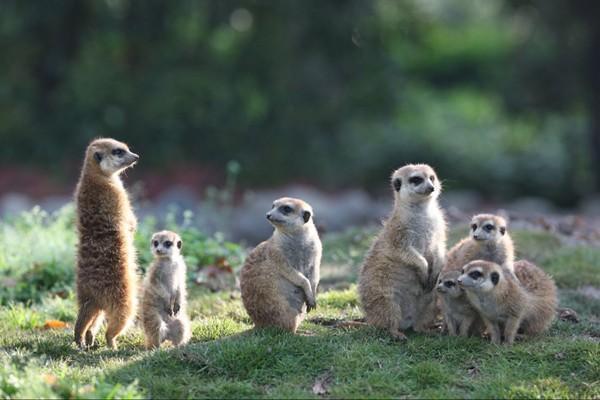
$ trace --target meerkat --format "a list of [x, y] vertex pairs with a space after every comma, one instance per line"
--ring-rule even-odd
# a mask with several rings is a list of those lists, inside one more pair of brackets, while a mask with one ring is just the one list
[[460, 271], [462, 267], [471, 261], [478, 260], [484, 260], [494, 262], [501, 265], [514, 272], [514, 249], [513, 242], [508, 232], [506, 220], [499, 216], [491, 214], [480, 214], [472, 217], [470, 228], [471, 233], [469, 237], [464, 238], [449, 250], [444, 271]]
[[240, 282], [243, 304], [256, 327], [275, 326], [295, 333], [307, 313], [316, 307], [316, 295], [319, 282], [322, 247], [317, 230], [313, 221], [314, 214], [311, 206], [302, 200], [284, 197], [275, 201], [266, 217], [274, 228], [274, 233], [269, 239], [259, 244], [247, 257], [241, 272]]
[[441, 185], [434, 170], [430, 166], [423, 164], [409, 164], [393, 172], [391, 181], [395, 199], [394, 208], [367, 254], [361, 269], [358, 285], [359, 296], [367, 323], [388, 331], [396, 339], [406, 339], [402, 331], [411, 327], [418, 331], [425, 331], [435, 318], [437, 310], [433, 289], [445, 260], [446, 240], [446, 224], [444, 215], [437, 200], [441, 191]]
[[440, 274], [437, 287], [438, 295], [441, 305], [441, 309], [448, 332], [450, 336], [467, 336], [470, 334], [481, 334], [483, 330], [483, 323], [478, 312], [467, 299], [465, 292], [458, 284], [457, 279], [462, 273], [458, 271], [447, 271]]
[[186, 266], [181, 253], [182, 241], [178, 234], [170, 231], [163, 231], [153, 234], [151, 241], [151, 248], [154, 258], [153, 262], [149, 268], [144, 282], [142, 298], [142, 323], [146, 340], [146, 348], [151, 349], [159, 347], [163, 341], [168, 340], [174, 345], [178, 346], [186, 344], [191, 337], [190, 321], [187, 312]]
[[112, 139], [96, 139], [88, 146], [80, 178], [76, 188], [77, 226], [79, 241], [77, 252], [77, 294], [79, 311], [74, 330], [74, 340], [80, 348], [90, 347], [94, 344], [95, 336], [103, 321], [105, 315], [107, 319], [106, 342], [110, 348], [116, 349], [116, 337], [124, 331], [136, 314], [137, 294], [136, 254], [133, 241], [137, 223], [126, 191], [119, 176], [121, 172], [135, 164], [140, 156], [133, 154], [125, 144]]
[[457, 281], [461, 287], [465, 289], [468, 300], [479, 312], [491, 337], [493, 343], [500, 344], [503, 337], [506, 344], [512, 344], [519, 329], [526, 335], [533, 335], [538, 334], [548, 329], [554, 319], [558, 302], [555, 283], [545, 272], [533, 264], [529, 263], [518, 263], [513, 274], [507, 268], [492, 262], [481, 260], [475, 260], [466, 265]]

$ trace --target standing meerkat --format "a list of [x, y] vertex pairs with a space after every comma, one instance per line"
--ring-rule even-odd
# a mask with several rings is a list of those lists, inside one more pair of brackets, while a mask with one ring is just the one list
[[468, 262], [476, 260], [484, 260], [494, 262], [501, 265], [514, 272], [514, 249], [513, 242], [507, 230], [507, 223], [505, 219], [499, 216], [491, 214], [479, 214], [472, 218], [470, 227], [472, 232], [469, 237], [464, 238], [458, 243], [448, 252], [446, 265], [443, 271], [460, 271]]
[[441, 185], [433, 169], [425, 164], [409, 164], [395, 171], [391, 180], [395, 198], [394, 208], [367, 254], [360, 273], [358, 285], [359, 295], [367, 323], [389, 331], [394, 338], [405, 339], [404, 330], [411, 327], [418, 331], [424, 331], [433, 321], [437, 312], [433, 289], [445, 260], [446, 232], [446, 225], [443, 213], [437, 202], [441, 189]]
[[492, 262], [480, 260], [469, 262], [464, 268], [458, 282], [465, 290], [469, 301], [479, 312], [491, 337], [493, 343], [500, 344], [503, 338], [506, 344], [512, 344], [519, 328], [527, 335], [534, 335], [543, 332], [549, 328], [555, 316], [557, 303], [556, 287], [552, 278], [534, 264], [528, 263], [518, 263], [513, 274], [508, 269]]
[[483, 330], [483, 322], [478, 312], [467, 299], [465, 292], [459, 285], [457, 281], [462, 272], [457, 271], [443, 271], [439, 277], [437, 288], [441, 309], [448, 332], [450, 336], [467, 336], [470, 334], [480, 334]]
[[247, 257], [241, 272], [240, 282], [243, 304], [256, 327], [275, 326], [295, 333], [306, 313], [316, 307], [316, 297], [319, 280], [322, 246], [313, 219], [313, 211], [310, 205], [302, 200], [284, 197], [276, 200], [266, 216], [275, 229], [271, 238], [259, 244]]
[[170, 340], [173, 345], [179, 346], [187, 343], [191, 337], [190, 321], [187, 312], [186, 265], [180, 252], [182, 247], [182, 240], [176, 233], [169, 231], [162, 231], [153, 234], [151, 241], [151, 250], [154, 256], [153, 262], [148, 270], [144, 285], [142, 299], [142, 321], [146, 342], [146, 347], [150, 349], [157, 348], [164, 340]]
[[125, 144], [112, 139], [96, 139], [87, 148], [84, 163], [75, 194], [77, 207], [77, 226], [79, 237], [77, 256], [77, 292], [79, 311], [74, 330], [74, 338], [77, 345], [82, 348], [92, 346], [97, 332], [105, 315], [108, 322], [106, 333], [106, 343], [111, 348], [116, 349], [116, 337], [123, 332], [135, 315], [137, 290], [136, 255], [133, 241], [137, 223], [126, 191], [119, 176], [121, 172], [135, 164], [139, 156], [131, 152]]

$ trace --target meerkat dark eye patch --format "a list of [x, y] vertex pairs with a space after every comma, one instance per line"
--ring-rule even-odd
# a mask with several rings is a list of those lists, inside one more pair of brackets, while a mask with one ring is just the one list
[[424, 180], [423, 178], [419, 177], [412, 177], [409, 179], [409, 183], [414, 184], [412, 185], [417, 185], [421, 184]]
[[473, 279], [479, 279], [482, 275], [483, 274], [479, 271], [473, 271], [469, 273], [469, 276]]
[[169, 248], [173, 245], [173, 242], [171, 241], [166, 241], [163, 243], [164, 247]]
[[494, 230], [494, 226], [490, 224], [486, 224], [484, 227], [485, 230], [489, 232], [492, 232], [490, 231]]
[[121, 157], [125, 154], [125, 150], [120, 148], [116, 148], [118, 149], [113, 149], [111, 153], [112, 153], [112, 155]]
[[402, 183], [400, 178], [397, 178], [393, 180], [393, 186], [395, 191], [400, 191]]
[[443, 284], [447, 287], [450, 288], [456, 285], [455, 284], [455, 283], [451, 281], [447, 281]]
[[499, 230], [502, 235], [504, 235], [506, 232], [506, 228], [504, 227], [500, 227]]
[[154, 242], [153, 240], [153, 245], [154, 247], [158, 247], [159, 243], [159, 242], [155, 240]]
[[180, 249], [182, 248], [182, 241], [177, 241], [177, 248]]
[[286, 205], [284, 206], [279, 207], [279, 211], [283, 213], [284, 214], [288, 214], [292, 212], [293, 211], [292, 207]]
[[95, 152], [94, 155], [95, 160], [99, 163], [102, 161], [102, 154], [99, 152]]
[[312, 214], [308, 211], [304, 211], [303, 214], [303, 219], [306, 224], [310, 219], [311, 215]]
[[491, 275], [491, 280], [494, 285], [497, 285], [499, 281], [499, 274], [497, 272], [493, 272]]

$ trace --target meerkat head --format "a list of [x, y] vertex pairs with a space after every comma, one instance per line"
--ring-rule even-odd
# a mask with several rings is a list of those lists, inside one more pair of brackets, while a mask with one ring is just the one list
[[471, 236], [474, 240], [483, 242], [486, 241], [498, 242], [504, 238], [507, 233], [507, 223], [505, 219], [499, 216], [491, 214], [480, 214], [474, 216], [471, 221]]
[[270, 211], [266, 215], [267, 220], [277, 229], [284, 231], [294, 231], [312, 225], [313, 211], [311, 206], [307, 203], [299, 199], [285, 197], [279, 199], [274, 202]]
[[429, 165], [423, 164], [408, 164], [394, 171], [392, 178], [392, 187], [395, 193], [395, 197], [397, 201], [419, 202], [438, 197], [441, 191], [441, 185], [434, 170]]
[[133, 166], [139, 158], [138, 155], [130, 151], [127, 145], [114, 139], [104, 138], [95, 140], [87, 147], [86, 157], [87, 163], [99, 171], [104, 175], [109, 176], [120, 173], [127, 168]]
[[496, 263], [480, 260], [475, 260], [465, 265], [462, 269], [462, 274], [458, 277], [457, 281], [460, 286], [466, 290], [470, 290], [480, 292], [488, 292], [496, 288], [499, 283], [502, 276], [502, 267]]
[[437, 287], [437, 291], [442, 294], [449, 297], [456, 298], [463, 294], [464, 290], [459, 286], [457, 280], [461, 273], [458, 271], [448, 271], [439, 275]]
[[174, 232], [164, 230], [153, 234], [151, 241], [151, 251], [155, 258], [166, 258], [171, 259], [179, 256], [182, 246], [182, 240], [178, 234]]

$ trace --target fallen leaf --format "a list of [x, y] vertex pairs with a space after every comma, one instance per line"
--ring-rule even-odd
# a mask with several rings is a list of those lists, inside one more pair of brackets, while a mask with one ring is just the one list
[[558, 310], [557, 308], [558, 315], [560, 320], [574, 323], [578, 323], [579, 322], [579, 318], [577, 312], [569, 308], [559, 308]]
[[42, 379], [49, 385], [54, 385], [57, 383], [58, 379], [56, 376], [51, 374], [46, 373], [42, 375]]
[[333, 377], [330, 371], [328, 371], [316, 378], [315, 382], [312, 388], [313, 393], [320, 396], [325, 395], [329, 393], [328, 388], [330, 384]]
[[68, 328], [68, 324], [62, 321], [58, 320], [48, 320], [43, 324], [43, 329], [64, 329]]

